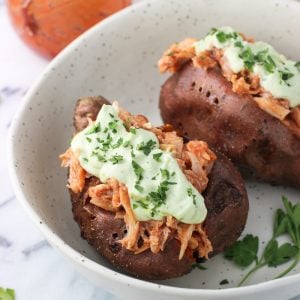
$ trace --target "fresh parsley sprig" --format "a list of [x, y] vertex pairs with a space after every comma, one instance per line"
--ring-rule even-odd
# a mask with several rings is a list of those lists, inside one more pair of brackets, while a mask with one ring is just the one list
[[[290, 261], [292, 261], [291, 265], [285, 270], [274, 278], [278, 278], [282, 277], [291, 271], [300, 261], [300, 202], [294, 205], [284, 196], [282, 198], [284, 209], [278, 209], [275, 214], [273, 230], [273, 235], [266, 245], [259, 259], [258, 256], [258, 250], [259, 238], [252, 235], [245, 236], [243, 240], [237, 241], [236, 243], [226, 250], [224, 254], [226, 258], [233, 261], [237, 265], [243, 267], [250, 266], [255, 260], [255, 264], [239, 283], [238, 287], [245, 283], [248, 278], [256, 271], [264, 266], [275, 267]], [[277, 237], [286, 234], [291, 238], [291, 243], [285, 243], [281, 245], [278, 244]]]
[[15, 294], [14, 290], [9, 288], [5, 289], [0, 287], [0, 300], [15, 300]]

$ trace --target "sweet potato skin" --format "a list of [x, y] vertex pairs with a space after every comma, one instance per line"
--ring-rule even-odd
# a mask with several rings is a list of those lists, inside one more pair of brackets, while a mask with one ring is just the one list
[[[88, 241], [98, 252], [115, 266], [126, 273], [140, 278], [152, 280], [164, 279], [182, 276], [190, 271], [195, 260], [192, 253], [187, 251], [182, 260], [178, 259], [180, 248], [179, 242], [174, 239], [169, 240], [164, 251], [154, 255], [150, 250], [137, 254], [122, 248], [118, 240], [122, 239], [126, 233], [126, 227], [123, 220], [115, 218], [113, 213], [109, 212], [89, 203], [87, 191], [89, 187], [98, 184], [99, 180], [95, 177], [91, 177], [86, 180], [85, 189], [80, 193], [75, 194], [70, 190], [74, 218], [80, 227], [82, 237]], [[205, 202], [208, 209], [208, 214], [205, 226], [207, 231], [208, 237], [212, 243], [214, 250], [212, 255], [222, 252], [225, 248], [232, 244], [240, 235], [245, 225], [248, 212], [248, 198], [242, 178], [231, 162], [221, 154], [217, 154], [218, 158], [213, 167], [209, 177], [209, 183], [207, 188], [204, 193]], [[82, 99], [78, 101], [75, 111], [74, 121], [74, 125], [77, 130], [82, 130], [82, 124], [85, 124], [87, 112], [93, 110], [93, 113], [88, 115], [91, 119], [95, 119], [98, 112], [102, 105], [107, 102], [104, 98], [98, 97], [91, 100]]]
[[295, 132], [291, 130], [277, 119], [260, 109], [250, 95], [239, 95], [232, 91], [232, 86], [223, 76], [219, 67], [206, 70], [188, 63], [178, 72], [172, 75], [162, 86], [160, 96], [160, 110], [164, 122], [169, 123], [192, 139], [202, 139], [215, 149], [223, 153], [234, 161], [245, 175], [254, 177], [260, 180], [276, 184], [285, 184], [300, 187], [300, 136]]

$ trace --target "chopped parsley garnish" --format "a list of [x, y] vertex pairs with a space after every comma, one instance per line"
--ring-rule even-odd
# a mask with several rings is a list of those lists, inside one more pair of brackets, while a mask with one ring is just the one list
[[300, 61], [299, 61], [295, 63], [295, 66], [298, 70], [300, 74]]
[[264, 50], [258, 52], [255, 56], [255, 60], [259, 63], [264, 63], [264, 62], [266, 58], [267, 52], [268, 54], [268, 49], [264, 49]]
[[264, 68], [270, 73], [274, 73], [274, 69], [276, 68], [276, 65], [274, 61], [270, 55], [269, 54], [263, 64]]
[[108, 127], [106, 127], [103, 132], [106, 133], [108, 132]]
[[149, 140], [145, 143], [144, 141], [140, 144], [137, 146], [137, 150], [139, 150], [143, 151], [143, 153], [147, 156], [149, 155], [151, 151], [155, 148], [156, 144], [157, 143], [153, 140]]
[[160, 171], [163, 177], [167, 178], [168, 180], [170, 178], [170, 174], [168, 170], [166, 169], [160, 169]]
[[211, 29], [208, 34], [211, 35], [215, 34], [218, 30], [217, 28], [211, 28]]
[[134, 127], [130, 127], [130, 131], [132, 134], [136, 134], [136, 128]]
[[241, 52], [239, 56], [243, 61], [245, 66], [248, 70], [253, 71], [253, 67], [255, 63], [255, 58], [250, 48], [248, 46], [242, 53]]
[[135, 203], [132, 204], [133, 209], [139, 208], [137, 207], [139, 206]]
[[161, 157], [163, 153], [161, 152], [159, 153], [157, 153], [153, 154], [153, 159], [159, 162], [160, 161], [160, 157]]
[[216, 36], [219, 42], [224, 43], [226, 40], [227, 42], [228, 37], [227, 39], [227, 34], [224, 32], [221, 31], [217, 33]]
[[234, 44], [234, 46], [239, 48], [243, 48], [242, 42], [240, 41], [236, 41]]
[[100, 140], [100, 144], [102, 145], [101, 151], [107, 152], [109, 149], [111, 145], [112, 139], [111, 135], [109, 133], [106, 138], [106, 140]]
[[280, 79], [286, 84], [289, 86], [291, 85], [287, 82], [287, 81], [294, 76], [294, 74], [287, 71], [280, 71], [282, 70], [278, 71], [280, 75]]
[[216, 37], [220, 43], [224, 43], [228, 40], [231, 39], [235, 39], [239, 36], [238, 35], [236, 32], [230, 33], [226, 33], [222, 31], [214, 31], [217, 32]]
[[123, 143], [123, 138], [119, 138], [116, 144], [112, 145], [111, 147], [114, 149], [119, 148]]
[[89, 143], [93, 140], [91, 138], [87, 137], [86, 136], [86, 139]]
[[135, 189], [142, 193], [144, 189], [143, 188], [140, 184], [136, 183], [135, 185]]
[[135, 202], [141, 206], [142, 208], [147, 209], [148, 209], [148, 204], [141, 200], [136, 200]]
[[107, 162], [107, 159], [106, 161], [105, 157], [98, 153], [94, 151], [92, 151], [92, 156], [96, 156], [99, 162]]
[[123, 145], [124, 148], [126, 148], [130, 146], [132, 147], [132, 144], [131, 146], [130, 141], [125, 141]]
[[187, 191], [188, 196], [191, 197], [192, 197], [194, 206], [196, 206], [196, 196], [193, 192], [192, 188], [188, 188]]
[[83, 160], [86, 162], [90, 161], [87, 159], [89, 158], [84, 157]]
[[108, 123], [109, 128], [111, 129], [113, 133], [117, 133], [117, 125], [118, 125], [116, 120], [114, 121], [112, 121]]
[[123, 161], [123, 156], [119, 155], [115, 155], [113, 156], [108, 160], [113, 163], [113, 165], [117, 164], [122, 161]]
[[169, 189], [169, 185], [176, 184], [176, 183], [166, 181], [168, 180], [163, 180], [159, 185], [156, 192], [150, 192], [146, 198], [149, 202], [151, 201], [154, 205], [154, 207], [152, 209], [151, 216], [153, 217], [157, 211], [158, 208], [166, 202], [167, 194], [166, 194]]
[[109, 113], [109, 114], [111, 118], [115, 118], [115, 116], [113, 114]]
[[87, 135], [99, 132], [101, 131], [101, 127], [99, 122], [97, 122], [94, 126], [85, 133]]
[[136, 161], [132, 160], [132, 164], [135, 175], [137, 176], [138, 182], [140, 182], [143, 178], [144, 169], [139, 165]]

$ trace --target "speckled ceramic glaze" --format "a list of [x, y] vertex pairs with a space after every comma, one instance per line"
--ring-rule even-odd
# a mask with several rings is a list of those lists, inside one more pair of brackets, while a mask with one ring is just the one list
[[[115, 15], [93, 28], [73, 43], [54, 60], [28, 94], [12, 125], [10, 140], [10, 158], [12, 180], [18, 197], [30, 215], [52, 245], [57, 248], [86, 276], [107, 290], [126, 299], [275, 299], [287, 299], [300, 293], [300, 267], [287, 277], [274, 281], [270, 281], [282, 268], [272, 269], [266, 268], [257, 273], [249, 282], [249, 286], [241, 288], [234, 288], [244, 272], [234, 266], [220, 255], [206, 263], [207, 271], [196, 270], [180, 278], [157, 283], [141, 281], [119, 273], [100, 257], [96, 253], [80, 236], [79, 229], [72, 216], [69, 197], [66, 187], [66, 170], [61, 169], [58, 155], [68, 147], [72, 133], [72, 118], [75, 102], [81, 96], [100, 94], [111, 100], [117, 99], [123, 107], [134, 113], [146, 114], [155, 125], [161, 122], [158, 107], [158, 94], [165, 77], [160, 75], [156, 67], [156, 63], [162, 52], [170, 43], [188, 37], [201, 37], [212, 27], [229, 25], [259, 40], [264, 40], [273, 44], [279, 51], [296, 60], [300, 60], [300, 5], [299, 1], [249, 0], [190, 0], [186, 1], [178, 0], [168, 1], [157, 0], [145, 2], [127, 9]], [[261, 242], [270, 238], [274, 210], [281, 206], [280, 195], [285, 194], [293, 201], [299, 200], [299, 191], [288, 188], [271, 186], [255, 183], [247, 183], [250, 201], [250, 214], [245, 232], [260, 235]], [[223, 279], [228, 279], [229, 285], [219, 285]]]

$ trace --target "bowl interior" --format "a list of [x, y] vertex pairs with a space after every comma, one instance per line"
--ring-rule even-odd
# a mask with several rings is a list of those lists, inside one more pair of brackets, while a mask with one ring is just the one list
[[[300, 3], [295, 1], [251, 0], [227, 0], [225, 5], [217, 0], [195, 0], [177, 1], [148, 1], [132, 7], [100, 24], [76, 41], [55, 59], [39, 81], [27, 96], [13, 127], [12, 134], [12, 145], [13, 169], [17, 178], [17, 183], [31, 208], [49, 228], [54, 233], [67, 244], [90, 259], [109, 268], [113, 268], [104, 260], [81, 238], [77, 224], [73, 220], [69, 197], [66, 187], [66, 170], [61, 169], [58, 156], [68, 148], [72, 134], [72, 118], [75, 102], [80, 96], [95, 95], [102, 95], [111, 100], [118, 100], [123, 107], [134, 113], [141, 113], [147, 115], [154, 125], [161, 123], [158, 107], [158, 98], [160, 87], [166, 77], [159, 74], [156, 65], [158, 59], [169, 44], [187, 37], [203, 37], [211, 27], [229, 25], [248, 35], [271, 43], [281, 52], [294, 59], [299, 60], [300, 46], [298, 39], [300, 32]], [[273, 212], [282, 205], [280, 199], [282, 194], [287, 195], [291, 200], [298, 201], [298, 191], [288, 188], [252, 183], [248, 183], [250, 206], [249, 220], [245, 232], [259, 235], [262, 243], [271, 236]], [[207, 263], [207, 271], [195, 270], [189, 274], [180, 278], [161, 282], [167, 285], [191, 288], [217, 288], [234, 286], [243, 273], [220, 255]], [[269, 280], [281, 270], [266, 268], [248, 282], [252, 284]], [[224, 279], [229, 279], [229, 284], [225, 286], [218, 284]], [[299, 274], [300, 268], [292, 272]]]

